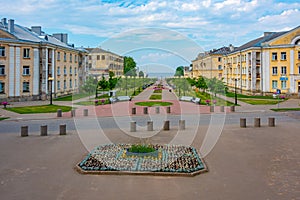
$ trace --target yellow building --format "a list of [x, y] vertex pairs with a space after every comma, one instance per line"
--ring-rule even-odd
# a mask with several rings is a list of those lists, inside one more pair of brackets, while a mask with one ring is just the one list
[[100, 48], [85, 48], [88, 52], [88, 61], [89, 75], [100, 78], [101, 76], [108, 77], [109, 71], [111, 71], [118, 77], [123, 75], [124, 67], [123, 68], [124, 62], [124, 61], [123, 57], [114, 53], [104, 50]]
[[235, 48], [231, 45], [228, 47], [224, 47], [217, 49], [212, 50], [208, 52], [202, 53], [199, 54], [196, 59], [192, 61], [192, 76], [196, 78], [200, 76], [206, 77], [207, 78], [211, 78], [215, 77], [219, 79], [223, 78], [222, 77], [223, 67], [223, 56], [231, 51]]
[[253, 93], [270, 94], [275, 92], [278, 88], [283, 93], [295, 94], [300, 92], [300, 27], [298, 27], [289, 31], [281, 32], [265, 32], [263, 36], [253, 40], [239, 47], [232, 52], [224, 56], [225, 57], [223, 65], [223, 76], [228, 86], [232, 89], [236, 86], [242, 93]]
[[79, 90], [79, 82], [83, 82], [83, 77], [79, 76], [79, 72], [85, 72], [85, 62], [82, 62], [85, 56], [85, 52], [77, 49], [72, 45], [67, 45], [67, 34], [58, 33], [58, 34], [49, 35], [43, 32], [41, 26], [34, 26], [29, 28], [18, 25], [11, 19], [7, 21], [4, 17], [0, 23], [0, 99], [12, 101], [33, 100], [46, 99], [49, 95], [51, 89], [54, 96], [58, 96], [73, 93]]

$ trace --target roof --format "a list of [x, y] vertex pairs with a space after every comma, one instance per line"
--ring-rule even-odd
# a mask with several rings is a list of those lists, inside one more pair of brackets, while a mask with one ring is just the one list
[[31, 29], [14, 23], [14, 32], [12, 33], [9, 32], [7, 28], [8, 25], [7, 24], [3, 24], [0, 20], [0, 30], [4, 31], [16, 37], [17, 39], [0, 38], [0, 40], [4, 41], [21, 42], [40, 43], [41, 43], [58, 46], [64, 48], [66, 48], [74, 50], [79, 50], [74, 47], [59, 40], [53, 36], [45, 33], [41, 31], [41, 35], [39, 35], [31, 30]]
[[117, 54], [100, 48], [84, 48], [90, 53], [103, 53], [114, 54], [112, 55], [123, 57]]
[[282, 32], [268, 32], [263, 36], [250, 41], [235, 49], [233, 52], [241, 51], [252, 47], [261, 47], [263, 42], [264, 43], [270, 41], [278, 37], [279, 37], [288, 32], [289, 31], [286, 31]]

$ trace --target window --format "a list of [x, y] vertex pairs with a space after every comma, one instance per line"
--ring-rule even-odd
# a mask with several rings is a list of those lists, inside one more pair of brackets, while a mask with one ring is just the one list
[[285, 81], [281, 81], [281, 89], [286, 89], [286, 81], [284, 80]]
[[24, 50], [23, 48], [23, 58], [30, 58], [30, 49], [29, 48], [25, 48]]
[[97, 60], [100, 60], [100, 55], [97, 55]]
[[278, 84], [277, 80], [272, 80], [272, 89], [277, 89], [278, 85]]
[[70, 79], [69, 82], [69, 87], [72, 88], [72, 79]]
[[281, 73], [282, 75], [286, 75], [286, 66], [282, 66], [281, 69]]
[[57, 84], [57, 90], [60, 90], [61, 89], [60, 82], [58, 79]]
[[278, 73], [278, 68], [276, 67], [272, 67], [272, 75], [277, 75]]
[[277, 54], [278, 53], [274, 52], [272, 54], [272, 58], [273, 62], [275, 60], [277, 60]]
[[64, 62], [66, 62], [67, 58], [67, 54], [65, 52], [64, 54]]
[[105, 55], [102, 55], [102, 58], [100, 59], [105, 60]]
[[57, 60], [60, 61], [60, 52], [58, 52], [57, 55]]
[[218, 70], [222, 70], [222, 65], [218, 65]]
[[60, 67], [57, 67], [57, 75], [60, 75], [61, 74]]
[[77, 73], [77, 67], [75, 67], [74, 72], [76, 76]]
[[222, 58], [220, 57], [218, 57], [218, 62], [221, 62], [222, 60]]
[[0, 47], [0, 57], [4, 57], [5, 55], [5, 47]]
[[70, 75], [72, 75], [72, 67], [70, 65], [70, 69], [69, 72], [70, 70]]
[[68, 88], [67, 87], [66, 84], [66, 80], [64, 80], [64, 89]]
[[77, 55], [75, 55], [75, 63], [77, 63]]
[[64, 68], [64, 75], [67, 75], [67, 70], [65, 65]]
[[23, 82], [23, 92], [29, 92], [29, 82]]
[[0, 83], [0, 92], [1, 94], [5, 93], [5, 83], [1, 82]]
[[28, 66], [23, 66], [23, 75], [30, 75], [30, 67]]
[[72, 62], [72, 54], [70, 54], [70, 62]]
[[5, 75], [5, 65], [0, 65], [0, 75]]
[[77, 79], [74, 80], [75, 87], [77, 87]]
[[286, 52], [281, 52], [281, 60], [286, 60]]

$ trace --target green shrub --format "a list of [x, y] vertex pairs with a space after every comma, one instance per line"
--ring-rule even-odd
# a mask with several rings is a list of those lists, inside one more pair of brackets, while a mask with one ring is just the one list
[[148, 153], [156, 151], [156, 149], [150, 146], [143, 145], [137, 144], [139, 145], [132, 145], [131, 148], [128, 149], [129, 152], [136, 153]]

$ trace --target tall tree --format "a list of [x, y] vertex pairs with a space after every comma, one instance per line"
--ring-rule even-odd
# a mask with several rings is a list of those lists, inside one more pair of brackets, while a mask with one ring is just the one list
[[138, 75], [136, 73], [136, 63], [132, 57], [129, 57], [125, 56], [124, 59], [124, 75], [127, 76], [134, 76]]
[[110, 90], [114, 89], [116, 87], [118, 80], [118, 78], [114, 77], [114, 73], [111, 71], [109, 71], [108, 87]]
[[90, 76], [89, 76], [81, 87], [81, 89], [89, 94], [93, 93], [94, 92], [95, 92], [97, 85], [97, 80]]
[[143, 71], [139, 71], [139, 77], [144, 77], [144, 72]]
[[184, 70], [183, 66], [180, 66], [176, 68], [176, 71], [174, 76], [184, 76]]

